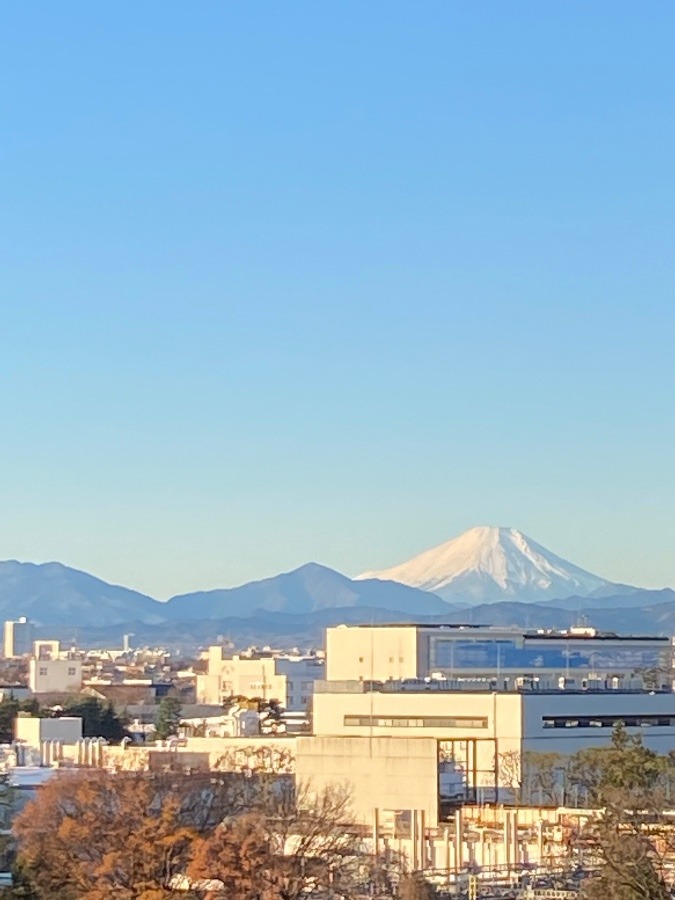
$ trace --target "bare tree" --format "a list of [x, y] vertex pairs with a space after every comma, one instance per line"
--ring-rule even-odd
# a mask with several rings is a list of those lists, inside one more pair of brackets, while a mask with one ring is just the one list
[[[361, 885], [372, 881], [376, 861], [363, 849], [361, 836], [350, 825], [350, 793], [337, 785], [315, 792], [304, 786], [292, 791], [283, 786], [264, 796], [254, 810], [241, 816], [224, 821], [220, 827], [195, 846], [195, 854], [188, 870], [192, 885], [198, 892], [200, 883], [205, 884], [202, 896], [207, 897], [226, 897], [235, 900], [298, 900], [314, 890], [324, 897], [352, 897]], [[207, 879], [215, 879], [220, 883], [217, 888]]]

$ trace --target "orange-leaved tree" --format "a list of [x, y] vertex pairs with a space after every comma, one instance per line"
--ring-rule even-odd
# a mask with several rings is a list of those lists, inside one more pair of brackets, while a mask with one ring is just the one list
[[15, 822], [14, 832], [18, 842], [18, 880], [25, 893], [46, 900], [106, 900], [113, 896], [122, 900], [161, 900], [179, 895], [172, 888], [173, 877], [184, 869], [194, 831], [180, 820], [181, 797], [166, 780], [141, 773], [110, 775], [100, 771], [81, 770], [71, 773], [58, 773], [39, 789], [36, 798], [27, 805]]

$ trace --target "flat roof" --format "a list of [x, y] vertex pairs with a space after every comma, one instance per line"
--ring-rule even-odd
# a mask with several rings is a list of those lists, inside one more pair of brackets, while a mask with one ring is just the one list
[[475, 633], [480, 632], [493, 636], [510, 634], [530, 638], [566, 641], [572, 640], [587, 641], [591, 640], [650, 641], [658, 641], [670, 644], [671, 638], [665, 635], [647, 635], [619, 634], [602, 630], [592, 634], [574, 633], [563, 631], [544, 631], [506, 626], [497, 626], [485, 624], [454, 623], [394, 622], [383, 623], [343, 624], [328, 627], [332, 629], [352, 629], [411, 628], [428, 630], [449, 631], [454, 633], [469, 632]]

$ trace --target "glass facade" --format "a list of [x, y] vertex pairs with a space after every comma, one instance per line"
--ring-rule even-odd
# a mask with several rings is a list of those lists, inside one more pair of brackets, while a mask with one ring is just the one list
[[475, 639], [441, 635], [429, 637], [429, 666], [431, 671], [472, 671], [479, 672], [509, 670], [525, 673], [546, 669], [558, 672], [573, 671], [633, 672], [641, 669], [670, 668], [670, 643], [666, 642], [628, 640], [624, 641], [595, 639], [550, 639], [533, 636], [496, 637]]

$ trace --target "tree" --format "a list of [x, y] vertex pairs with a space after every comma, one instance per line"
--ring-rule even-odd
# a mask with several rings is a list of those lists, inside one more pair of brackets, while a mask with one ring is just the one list
[[101, 731], [99, 736], [104, 738], [109, 741], [119, 742], [128, 734], [120, 718], [116, 713], [112, 702], [108, 701], [103, 710], [101, 715], [100, 722]]
[[81, 717], [83, 721], [83, 737], [102, 737], [109, 741], [119, 742], [126, 734], [123, 723], [117, 715], [111, 702], [105, 702], [96, 697], [89, 697], [79, 696], [67, 701], [64, 706], [65, 715]]
[[607, 748], [591, 748], [580, 751], [571, 759], [570, 777], [592, 806], [600, 810], [584, 831], [585, 840], [590, 841], [599, 865], [598, 875], [584, 884], [581, 896], [586, 900], [666, 900], [670, 895], [665, 884], [664, 857], [673, 850], [672, 826], [664, 815], [663, 777], [667, 761], [644, 746], [641, 737], [629, 735], [620, 722], [614, 729], [611, 746]]
[[0, 704], [0, 743], [11, 743], [14, 739], [14, 721], [20, 712], [35, 716], [42, 716], [43, 712], [40, 707], [38, 701], [34, 698], [18, 701], [12, 696], [1, 699]]
[[18, 842], [17, 895], [42, 900], [154, 900], [212, 898], [235, 900], [301, 900], [314, 891], [326, 898], [353, 897], [375, 880], [376, 862], [361, 846], [361, 838], [349, 830], [349, 796], [342, 788], [330, 788], [314, 793], [262, 776], [255, 790], [256, 778], [212, 773], [201, 775], [130, 773], [111, 774], [100, 770], [61, 772], [46, 783], [15, 821], [14, 832]]
[[194, 855], [188, 870], [191, 883], [196, 890], [210, 878], [216, 880], [203, 889], [201, 897], [235, 900], [300, 900], [313, 892], [325, 898], [354, 896], [363, 885], [372, 881], [377, 862], [361, 847], [361, 838], [349, 830], [349, 793], [335, 785], [314, 793], [301, 785], [298, 791], [280, 789], [263, 793], [253, 808], [241, 815], [230, 818], [194, 846]]
[[173, 890], [172, 879], [184, 869], [193, 832], [180, 818], [181, 796], [170, 782], [142, 773], [111, 775], [100, 770], [58, 774], [44, 785], [15, 821], [14, 832], [18, 842], [17, 881], [25, 896], [34, 896], [43, 900], [107, 900], [112, 896], [124, 900], [155, 900], [186, 895]]
[[554, 752], [539, 752], [525, 751], [522, 755], [523, 785], [522, 800], [527, 804], [545, 806], [558, 806], [563, 802], [566, 782], [566, 758], [561, 754]]
[[432, 900], [439, 895], [434, 886], [427, 881], [420, 872], [413, 872], [403, 875], [400, 881], [398, 893], [401, 900]]
[[160, 702], [158, 710], [156, 732], [156, 736], [160, 739], [164, 740], [171, 736], [177, 734], [181, 716], [182, 704], [178, 698], [170, 696], [166, 696]]
[[12, 698], [7, 698], [0, 701], [0, 743], [11, 743], [14, 739], [14, 723], [19, 711], [19, 702]]
[[259, 875], [269, 854], [267, 836], [259, 816], [251, 813], [224, 820], [210, 835], [196, 839], [192, 849], [192, 858], [188, 870], [189, 881], [199, 891], [199, 884], [211, 884], [211, 887], [203, 888], [202, 892], [206, 897], [224, 895], [233, 900], [254, 900], [260, 896], [261, 882]]

